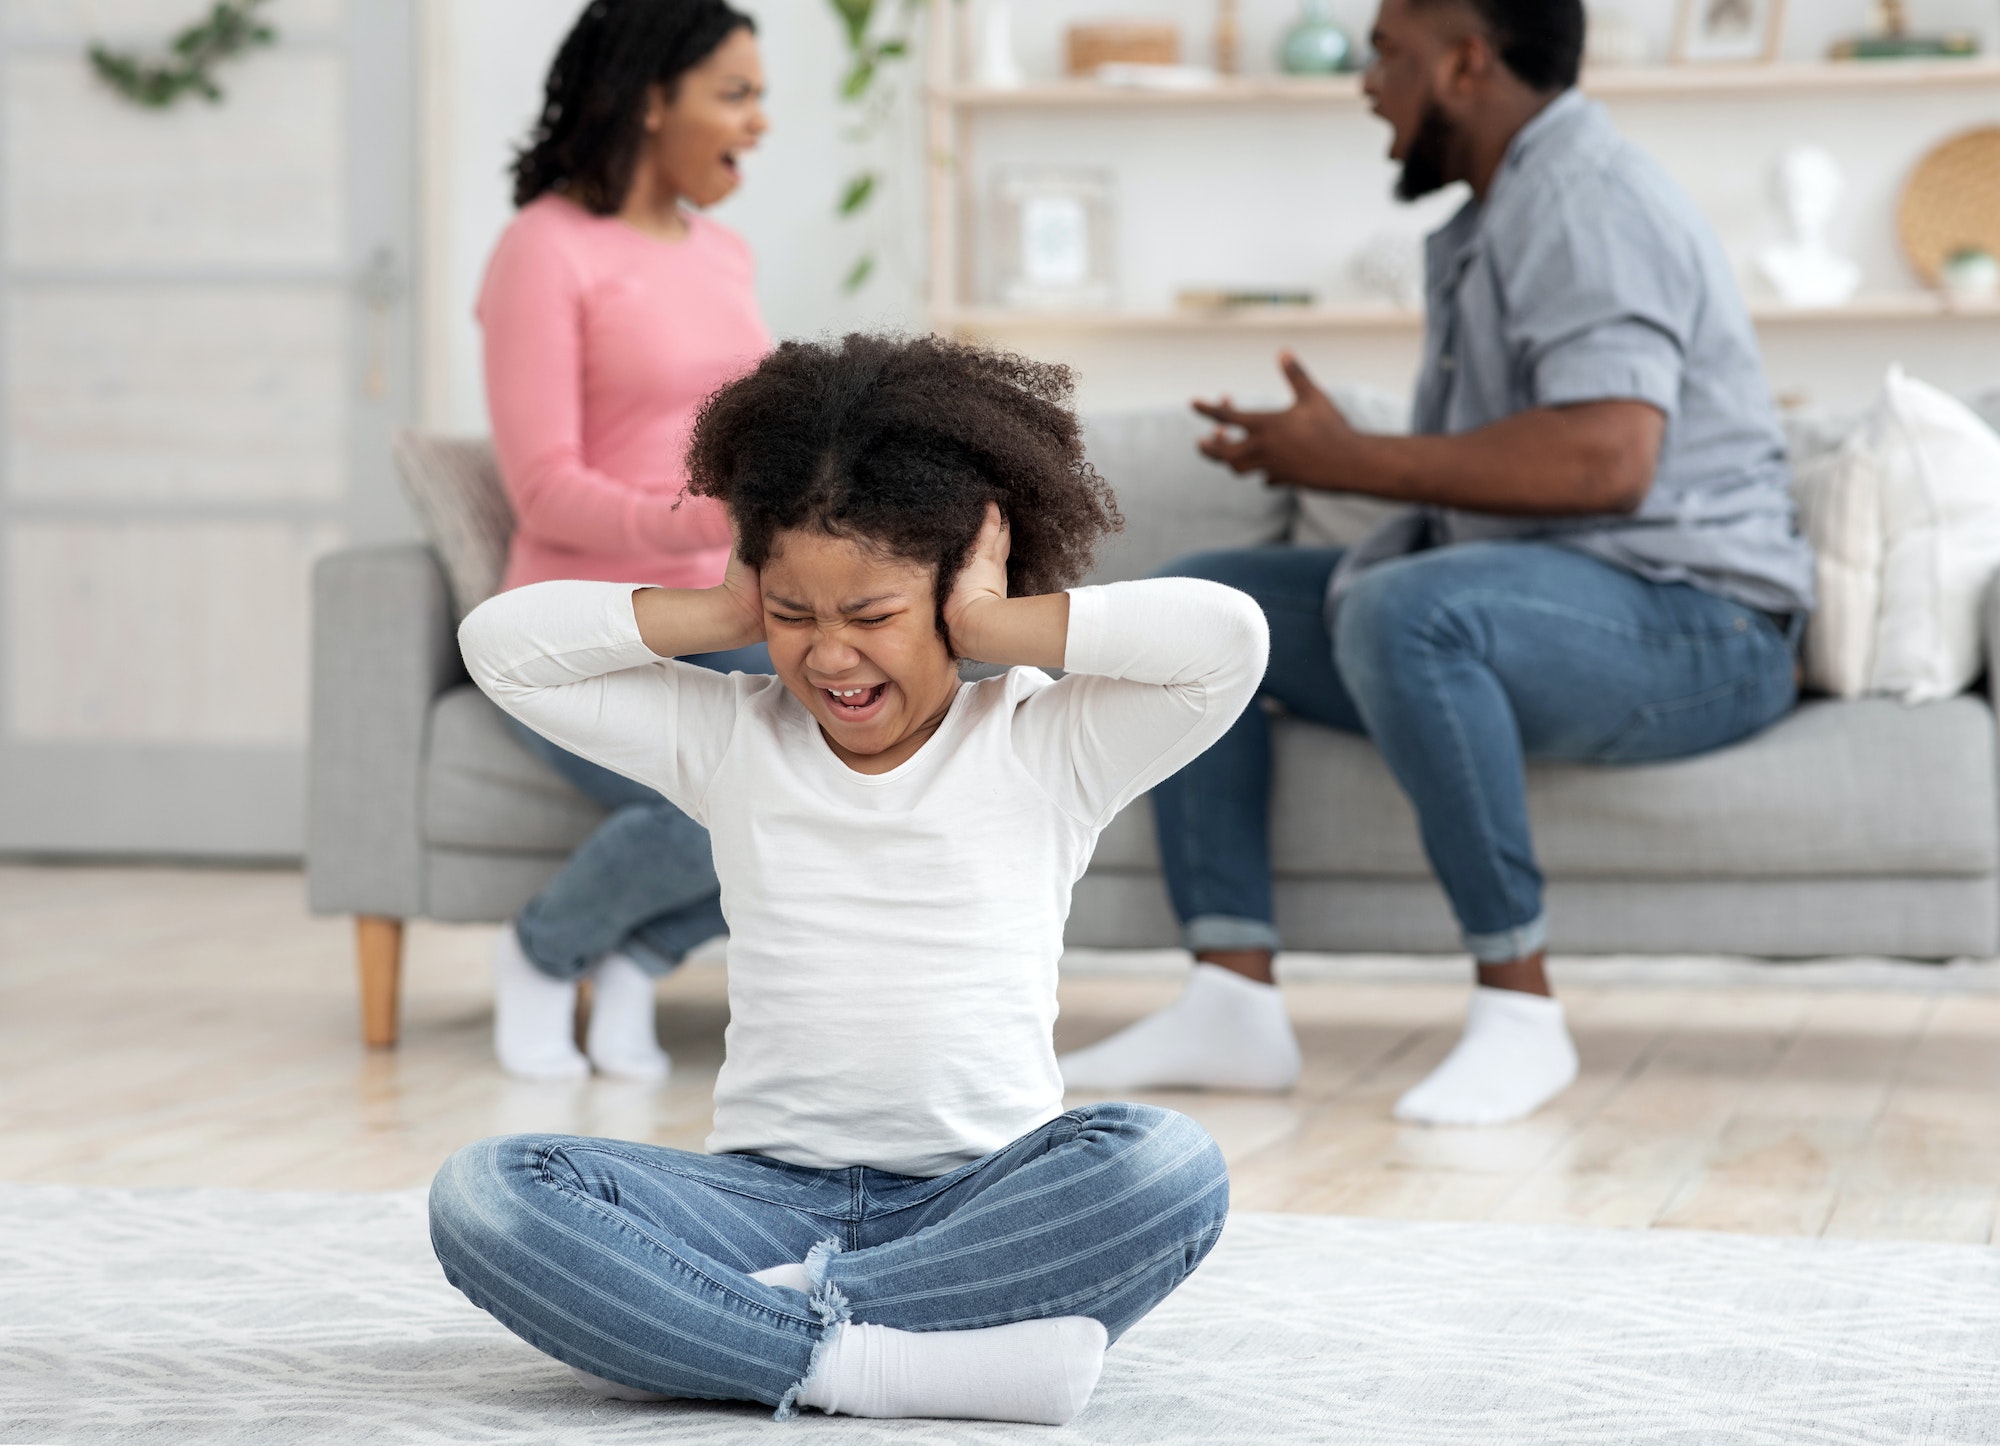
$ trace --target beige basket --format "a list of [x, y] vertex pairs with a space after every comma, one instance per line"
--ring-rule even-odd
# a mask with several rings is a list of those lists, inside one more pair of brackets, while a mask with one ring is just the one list
[[1088, 77], [1105, 64], [1179, 64], [1180, 40], [1178, 28], [1171, 24], [1139, 22], [1103, 22], [1069, 26], [1066, 35], [1066, 70], [1071, 76]]
[[1906, 186], [1901, 204], [1899, 222], [1902, 243], [1910, 263], [1929, 285], [1939, 286], [1944, 263], [1957, 251], [1975, 247], [2000, 258], [2000, 127], [1986, 127], [1963, 133], [1942, 143], [1919, 162]]

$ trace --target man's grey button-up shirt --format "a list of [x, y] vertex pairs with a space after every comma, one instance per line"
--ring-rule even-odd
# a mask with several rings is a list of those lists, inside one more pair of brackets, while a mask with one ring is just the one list
[[1427, 334], [1413, 422], [1417, 433], [1457, 435], [1532, 409], [1607, 400], [1643, 401], [1665, 414], [1667, 427], [1653, 487], [1636, 514], [1546, 520], [1433, 508], [1422, 526], [1386, 532], [1363, 543], [1335, 585], [1343, 586], [1356, 569], [1415, 546], [1510, 538], [1561, 542], [1657, 581], [1688, 583], [1776, 614], [1808, 610], [1812, 600], [1812, 555], [1796, 527], [1784, 437], [1749, 317], [1725, 253], [1692, 202], [1654, 161], [1619, 137], [1602, 108], [1572, 90], [1554, 101], [1517, 135], [1484, 202], [1473, 199], [1427, 245]]

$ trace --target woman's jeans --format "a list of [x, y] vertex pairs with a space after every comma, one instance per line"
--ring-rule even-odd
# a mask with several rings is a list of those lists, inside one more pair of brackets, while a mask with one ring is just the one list
[[[448, 1280], [533, 1347], [592, 1374], [672, 1397], [755, 1400], [785, 1408], [810, 1369], [825, 1326], [849, 1319], [913, 1331], [974, 1329], [1051, 1316], [1090, 1315], [1115, 1339], [1183, 1282], [1215, 1244], [1228, 1210], [1228, 1179], [1219, 1149], [1188, 1117], [1145, 1105], [1105, 1103], [1070, 1111], [993, 1154], [937, 1178], [904, 1177], [863, 1167], [815, 1170], [749, 1154], [707, 1155], [614, 1140], [528, 1134], [484, 1140], [458, 1151], [439, 1172], [430, 1192], [431, 1240]], [[753, 1281], [750, 1273], [803, 1260], [816, 1287], [812, 1297]]]
[[[528, 749], [611, 814], [575, 852], [558, 876], [520, 912], [515, 925], [524, 953], [539, 970], [560, 981], [579, 978], [604, 954], [619, 948], [650, 973], [663, 974], [676, 967], [690, 950], [725, 931], [708, 832], [654, 790], [571, 753], [510, 718], [516, 736]], [[767, 649], [761, 643], [749, 648], [692, 656], [682, 660], [720, 672], [771, 673]]]
[[[1526, 805], [1525, 758], [1622, 765], [1698, 754], [1747, 737], [1788, 713], [1796, 700], [1794, 630], [1749, 607], [1683, 584], [1659, 584], [1559, 545], [1510, 542], [1457, 545], [1391, 561], [1363, 571], [1339, 603], [1330, 634], [1326, 594], [1339, 550], [1269, 547], [1199, 554], [1167, 571], [1221, 581], [1255, 597], [1270, 623], [1270, 659], [1261, 694], [1293, 716], [1371, 738], [1416, 810], [1425, 850], [1476, 960], [1501, 962], [1532, 955], [1546, 943], [1546, 916]], [[1153, 793], [1160, 853], [1171, 899], [1192, 950], [1277, 948], [1268, 824], [1271, 781], [1270, 719], [1254, 704], [1220, 742]], [[1377, 819], [1325, 819], [1327, 828], [1373, 829]]]

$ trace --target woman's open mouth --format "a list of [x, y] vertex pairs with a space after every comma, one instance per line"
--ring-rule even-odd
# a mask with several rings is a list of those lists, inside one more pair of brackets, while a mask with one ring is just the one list
[[840, 722], [857, 723], [870, 721], [881, 711], [889, 685], [886, 681], [878, 684], [843, 689], [823, 688], [819, 691], [828, 704], [832, 717]]

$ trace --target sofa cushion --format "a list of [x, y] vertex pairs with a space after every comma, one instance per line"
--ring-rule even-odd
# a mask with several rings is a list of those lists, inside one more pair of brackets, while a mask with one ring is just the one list
[[1188, 408], [1092, 413], [1083, 419], [1087, 456], [1116, 493], [1126, 523], [1124, 530], [1106, 541], [1091, 583], [1143, 578], [1177, 557], [1206, 549], [1250, 546], [1282, 541], [1291, 532], [1296, 500], [1292, 492], [1233, 475], [1197, 452], [1208, 425]]
[[[1538, 855], [1551, 878], [1660, 878], [1986, 875], [2000, 870], [2000, 823], [1996, 823], [1995, 718], [1984, 697], [1970, 696], [1913, 708], [1883, 700], [1809, 702], [1766, 732], [1738, 746], [1684, 761], [1627, 767], [1538, 764], [1530, 768], [1529, 798]], [[1281, 717], [1275, 735], [1274, 867], [1279, 876], [1421, 877], [1428, 874], [1412, 811], [1372, 745], [1361, 738]], [[1156, 869], [1149, 807], [1128, 808], [1104, 834], [1093, 866], [1103, 869]]]
[[405, 430], [396, 437], [394, 457], [406, 494], [448, 576], [456, 614], [461, 619], [500, 588], [515, 522], [512, 506], [504, 488], [491, 444], [485, 438], [452, 438]]
[[424, 766], [422, 824], [426, 842], [431, 846], [503, 853], [567, 854], [586, 838], [604, 816], [603, 811], [522, 746], [499, 709], [474, 687], [465, 685], [441, 696], [433, 706]]

